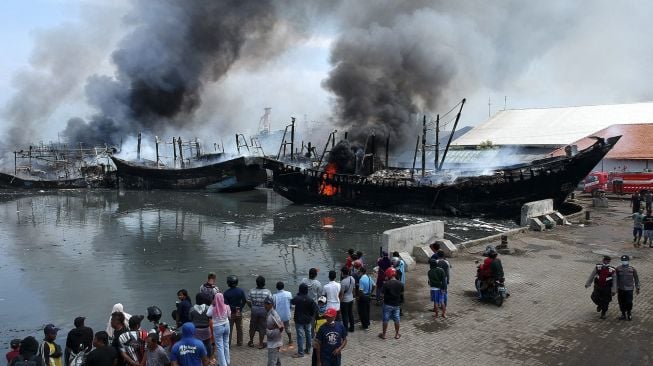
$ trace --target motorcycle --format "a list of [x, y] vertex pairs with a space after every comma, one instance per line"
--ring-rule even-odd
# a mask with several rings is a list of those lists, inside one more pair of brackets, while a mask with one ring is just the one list
[[477, 264], [477, 275], [475, 281], [475, 287], [477, 291], [479, 299], [484, 302], [493, 302], [496, 306], [501, 307], [505, 298], [509, 297], [510, 295], [503, 280], [482, 280], [480, 277], [481, 267], [478, 260], [474, 262]]

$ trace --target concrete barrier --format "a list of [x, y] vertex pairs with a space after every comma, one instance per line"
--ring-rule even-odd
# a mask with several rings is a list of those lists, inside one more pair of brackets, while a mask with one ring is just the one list
[[523, 205], [521, 211], [520, 226], [529, 226], [530, 222], [529, 221], [530, 218], [541, 216], [554, 212], [553, 203], [553, 199], [546, 199], [544, 200], [529, 202]]
[[382, 248], [390, 254], [395, 251], [409, 253], [413, 253], [414, 247], [428, 245], [439, 239], [444, 238], [444, 221], [431, 221], [424, 223], [411, 225], [390, 230], [383, 232], [382, 237]]

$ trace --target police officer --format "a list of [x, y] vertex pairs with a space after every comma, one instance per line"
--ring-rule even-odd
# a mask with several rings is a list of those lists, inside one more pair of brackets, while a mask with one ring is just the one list
[[610, 265], [611, 257], [606, 255], [604, 255], [602, 263], [596, 264], [584, 287], [588, 289], [593, 282], [594, 288], [591, 297], [592, 301], [597, 305], [597, 312], [601, 312], [600, 319], [606, 319], [606, 314], [609, 304], [616, 293], [616, 279], [614, 279], [616, 268]]
[[621, 265], [616, 268], [618, 295], [618, 301], [620, 310], [622, 315], [620, 316], [619, 320], [632, 320], [632, 316], [631, 314], [633, 303], [633, 290], [636, 289], [636, 293], [640, 294], [640, 286], [637, 272], [634, 267], [630, 266], [629, 261], [629, 256], [624, 254], [621, 258]]

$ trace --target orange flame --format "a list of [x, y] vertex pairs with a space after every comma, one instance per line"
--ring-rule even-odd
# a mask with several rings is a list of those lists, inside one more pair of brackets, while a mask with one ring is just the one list
[[[329, 184], [328, 185], [324, 179], [320, 185], [319, 193], [326, 196], [332, 196], [336, 194], [338, 190], [336, 186]], [[337, 172], [337, 166], [333, 163], [329, 163], [325, 169], [326, 175], [326, 179], [332, 179]]]

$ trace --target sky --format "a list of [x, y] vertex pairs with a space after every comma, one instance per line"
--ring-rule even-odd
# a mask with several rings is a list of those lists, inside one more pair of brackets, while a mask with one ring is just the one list
[[[457, 2], [419, 0], [404, 2], [379, 1], [371, 3], [343, 0], [325, 11], [323, 16], [313, 14], [308, 32], [256, 66], [237, 62], [218, 82], [205, 84], [202, 93], [203, 103], [192, 118], [208, 122], [193, 125], [199, 135], [212, 131], [215, 124], [220, 124], [222, 133], [255, 133], [264, 107], [272, 107], [272, 129], [282, 128], [293, 117], [324, 122], [338, 118], [335, 93], [324, 86], [334, 67], [330, 62], [336, 51], [361, 44], [363, 55], [357, 55], [358, 60], [365, 60], [365, 53], [374, 54], [379, 44], [391, 54], [393, 37], [400, 41], [408, 39], [423, 52], [425, 58], [443, 59], [433, 70], [443, 67], [452, 74], [439, 86], [441, 93], [424, 93], [419, 96], [438, 95], [437, 104], [422, 100], [420, 113], [440, 113], [463, 98], [467, 98], [461, 125], [476, 125], [503, 108], [533, 108], [639, 102], [653, 100], [648, 78], [653, 70], [653, 26], [649, 19], [653, 5], [643, 2], [582, 1], [578, 2], [556, 1], [537, 3], [504, 0], [490, 3], [481, 1]], [[32, 142], [57, 140], [71, 117], [88, 118], [98, 112], [85, 89], [92, 75], [114, 77], [117, 69], [110, 56], [131, 28], [127, 16], [132, 6], [131, 0], [3, 0], [0, 4], [0, 41], [4, 45], [0, 63], [0, 134], [5, 140], [24, 126], [16, 120], [31, 121], [27, 136]], [[21, 105], [20, 119], [8, 112], [11, 103]], [[377, 34], [387, 35], [380, 43], [372, 37]], [[384, 73], [386, 65], [375, 65]]]

